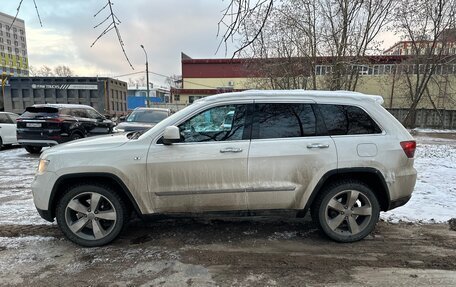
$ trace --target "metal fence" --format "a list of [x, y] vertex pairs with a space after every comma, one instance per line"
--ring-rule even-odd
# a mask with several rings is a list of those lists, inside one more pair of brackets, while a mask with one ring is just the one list
[[[441, 110], [421, 109], [417, 109], [416, 112], [416, 121], [415, 123], [416, 127], [421, 128], [448, 129], [456, 129], [456, 110]], [[407, 115], [408, 109], [388, 109], [388, 111], [402, 123]]]

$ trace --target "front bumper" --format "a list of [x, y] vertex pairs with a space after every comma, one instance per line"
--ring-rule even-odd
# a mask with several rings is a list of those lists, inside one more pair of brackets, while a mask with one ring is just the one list
[[53, 216], [51, 211], [47, 210], [44, 210], [37, 208], [37, 210], [40, 216], [44, 219], [50, 222], [54, 222], [54, 216]]
[[37, 174], [32, 182], [31, 186], [34, 203], [40, 215], [45, 219], [50, 221], [54, 220], [52, 218], [53, 212], [50, 208], [50, 205], [52, 189], [57, 180], [58, 177], [56, 173], [48, 171], [46, 171], [41, 174]]

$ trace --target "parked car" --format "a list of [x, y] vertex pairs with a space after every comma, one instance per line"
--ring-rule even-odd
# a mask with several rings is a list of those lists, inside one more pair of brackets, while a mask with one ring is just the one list
[[115, 132], [140, 131], [150, 129], [162, 120], [171, 115], [171, 110], [162, 108], [136, 108], [126, 117], [124, 122], [119, 123], [114, 129]]
[[25, 112], [17, 119], [17, 141], [30, 153], [39, 153], [43, 147], [56, 145], [61, 143], [94, 135], [98, 135], [111, 133], [114, 125], [112, 121], [107, 119], [93, 108], [85, 105], [61, 104], [47, 104], [43, 105], [35, 105], [26, 108]]
[[18, 115], [13, 113], [5, 112], [0, 112], [0, 149], [4, 146], [8, 146], [13, 144], [17, 144], [16, 131], [16, 119], [20, 116]]
[[101, 246], [114, 240], [124, 228], [132, 210], [145, 219], [154, 214], [250, 211], [257, 214], [269, 210], [290, 210], [303, 217], [309, 209], [313, 219], [329, 238], [341, 242], [351, 242], [361, 240], [373, 230], [379, 218], [379, 213], [405, 204], [411, 197], [417, 174], [413, 166], [416, 143], [404, 127], [381, 105], [383, 98], [351, 92], [299, 91], [246, 91], [206, 97], [167, 118], [145, 132], [133, 132], [69, 143], [44, 151], [41, 156], [37, 173], [32, 185], [34, 201], [40, 215], [51, 222], [56, 218], [59, 227], [68, 239], [83, 246]]

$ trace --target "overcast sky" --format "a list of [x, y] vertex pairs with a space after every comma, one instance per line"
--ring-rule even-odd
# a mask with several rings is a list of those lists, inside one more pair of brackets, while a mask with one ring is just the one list
[[[119, 28], [125, 44], [125, 48], [135, 70], [131, 69], [123, 55], [114, 30], [102, 38], [91, 48], [91, 44], [103, 30], [102, 26], [96, 29], [92, 28], [109, 15], [106, 10], [94, 19], [93, 15], [107, 2], [103, 0], [36, 0], [43, 24], [43, 29], [39, 24], [32, 0], [24, 0], [18, 17], [25, 21], [29, 60], [30, 65], [38, 68], [43, 65], [53, 66], [68, 65], [79, 75], [90, 76], [97, 75], [120, 75], [145, 70], [145, 57], [140, 45], [144, 45], [148, 54], [150, 71], [166, 75], [181, 74], [180, 53], [183, 52], [194, 58], [225, 58], [224, 48], [216, 54], [220, 38], [217, 38], [217, 24], [221, 16], [221, 10], [227, 5], [227, 1], [217, 0], [114, 0], [114, 11], [122, 22]], [[15, 15], [19, 0], [3, 0], [1, 11], [10, 15]], [[152, 75], [154, 81], [162, 78]], [[127, 76], [122, 80], [128, 80]]]
[[[166, 75], [181, 74], [180, 53], [183, 52], [194, 58], [218, 58], [231, 57], [235, 46], [229, 47], [227, 56], [224, 49], [215, 54], [220, 40], [217, 36], [217, 24], [220, 19], [222, 10], [229, 4], [227, 0], [114, 0], [114, 11], [122, 22], [119, 28], [124, 41], [126, 51], [135, 69], [132, 70], [123, 56], [114, 31], [103, 37], [91, 48], [91, 44], [103, 30], [102, 26], [95, 29], [93, 27], [108, 16], [108, 11], [104, 11], [96, 18], [92, 17], [107, 2], [103, 0], [36, 0], [43, 23], [43, 29], [39, 24], [32, 0], [24, 0], [19, 15], [25, 22], [30, 66], [38, 68], [44, 65], [52, 66], [67, 65], [80, 76], [110, 75], [115, 76], [144, 70], [145, 56], [139, 45], [144, 44], [148, 54], [150, 71]], [[2, 0], [1, 12], [14, 16], [20, 0]], [[162, 77], [152, 76], [151, 81], [162, 81]], [[387, 38], [387, 44], [395, 42]], [[124, 77], [123, 80], [128, 81], [128, 77]], [[131, 78], [138, 77], [134, 74]]]

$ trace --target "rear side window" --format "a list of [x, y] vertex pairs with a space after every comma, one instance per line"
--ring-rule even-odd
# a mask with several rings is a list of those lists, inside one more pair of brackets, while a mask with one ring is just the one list
[[286, 138], [312, 136], [316, 136], [316, 119], [310, 104], [290, 103], [266, 103], [264, 104], [255, 104], [255, 116], [253, 132], [253, 138], [259, 139], [280, 138]]
[[326, 126], [329, 135], [343, 135], [366, 134], [374, 134], [381, 133], [381, 130], [375, 122], [365, 111], [358, 107], [343, 105], [337, 105], [321, 104], [318, 105]]

